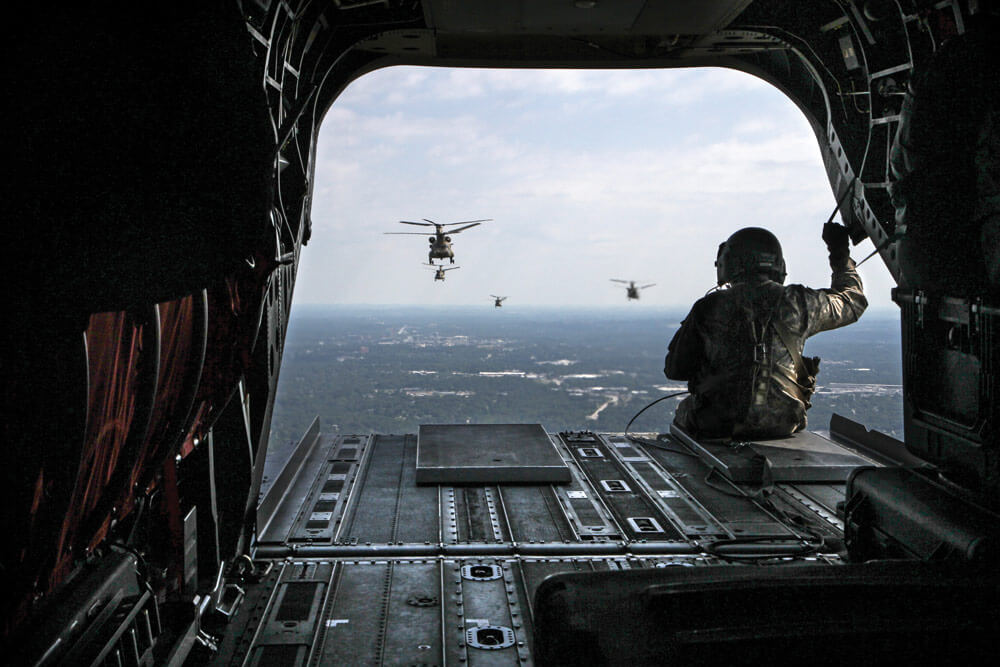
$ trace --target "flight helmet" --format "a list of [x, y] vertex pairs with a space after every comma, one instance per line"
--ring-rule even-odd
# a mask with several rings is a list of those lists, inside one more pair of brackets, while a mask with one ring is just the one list
[[731, 235], [724, 243], [720, 244], [715, 265], [717, 269], [717, 281], [719, 285], [744, 281], [756, 274], [763, 274], [776, 282], [783, 283], [786, 275], [785, 265], [779, 240], [773, 234], [765, 229], [756, 227], [747, 227], [739, 230]]

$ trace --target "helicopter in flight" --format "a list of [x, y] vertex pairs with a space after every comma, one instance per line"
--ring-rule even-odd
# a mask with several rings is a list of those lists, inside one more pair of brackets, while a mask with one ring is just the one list
[[502, 307], [502, 302], [508, 298], [507, 296], [499, 296], [490, 294], [490, 296], [494, 299], [494, 308], [498, 308]]
[[[450, 263], [454, 263], [454, 253], [451, 246], [451, 237], [446, 234], [456, 234], [464, 230], [493, 219], [487, 219], [441, 224], [424, 218], [424, 222], [398, 221], [402, 224], [421, 226], [434, 226], [434, 236], [428, 237], [430, 246], [428, 255], [429, 263], [433, 264], [433, 259], [449, 259]], [[384, 234], [401, 235], [423, 235], [418, 232], [388, 232]], [[465, 226], [445, 231], [445, 227], [464, 224]]]
[[613, 282], [621, 283], [627, 285], [626, 290], [627, 300], [639, 300], [640, 296], [639, 291], [655, 285], [655, 283], [653, 283], [637, 287], [635, 281], [629, 281], [618, 279], [609, 279]]
[[446, 268], [442, 265], [436, 265], [431, 263], [424, 266], [434, 267], [435, 272], [434, 281], [444, 281], [446, 277], [445, 274], [446, 271], [454, 270], [460, 268], [459, 266]]

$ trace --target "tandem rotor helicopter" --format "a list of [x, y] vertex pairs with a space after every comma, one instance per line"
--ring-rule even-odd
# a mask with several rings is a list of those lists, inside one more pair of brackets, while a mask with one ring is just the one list
[[434, 281], [444, 281], [446, 277], [444, 272], [462, 268], [457, 266], [445, 268], [443, 265], [436, 265], [432, 263], [428, 263], [430, 264], [425, 264], [425, 266], [433, 267], [433, 270], [435, 270]]
[[[430, 248], [428, 257], [429, 263], [433, 265], [433, 259], [449, 259], [450, 263], [454, 263], [454, 253], [451, 246], [451, 237], [446, 234], [456, 234], [464, 230], [493, 219], [487, 219], [440, 224], [424, 218], [424, 222], [398, 221], [402, 224], [421, 226], [435, 226], [434, 236], [429, 237]], [[423, 233], [415, 232], [385, 232], [385, 234], [396, 235], [423, 235]], [[445, 227], [464, 224], [466, 226], [446, 231]]]
[[627, 285], [626, 290], [627, 300], [639, 300], [640, 296], [639, 291], [655, 285], [655, 283], [653, 283], [637, 287], [635, 281], [629, 281], [618, 279], [609, 279], [613, 282], [619, 283]]

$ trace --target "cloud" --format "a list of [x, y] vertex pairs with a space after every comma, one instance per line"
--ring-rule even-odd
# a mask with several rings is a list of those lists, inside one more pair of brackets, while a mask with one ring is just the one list
[[[313, 239], [306, 251], [295, 297], [303, 302], [433, 303], [478, 303], [483, 293], [510, 293], [513, 303], [614, 304], [622, 300], [607, 278], [628, 278], [658, 283], [642, 303], [686, 306], [714, 282], [713, 262], [718, 243], [740, 226], [771, 227], [786, 246], [791, 280], [822, 286], [830, 280], [819, 231], [834, 202], [812, 131], [795, 106], [772, 87], [744, 74], [723, 70], [608, 72], [557, 70], [535, 72], [396, 68], [377, 72], [352, 85], [327, 115], [316, 156]], [[423, 275], [427, 241], [417, 236], [384, 236], [399, 226], [395, 221], [426, 217], [445, 222], [485, 217], [496, 219], [454, 238], [459, 270], [443, 284]]]
[[638, 95], [647, 96], [661, 104], [688, 105], [710, 97], [734, 93], [742, 93], [770, 88], [770, 84], [748, 74], [725, 68], [621, 70], [545, 69], [530, 70], [461, 68], [433, 71], [423, 68], [401, 66], [377, 70], [354, 82], [343, 96], [364, 104], [397, 106], [456, 101], [487, 97], [503, 101], [504, 97], [529, 95], [533, 97], [557, 98], [562, 97], [600, 99], [596, 96], [626, 97]]

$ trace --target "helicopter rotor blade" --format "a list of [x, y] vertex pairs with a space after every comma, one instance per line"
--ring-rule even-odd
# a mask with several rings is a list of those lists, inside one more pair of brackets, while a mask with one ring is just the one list
[[435, 223], [420, 222], [406, 221], [400, 220], [399, 223], [404, 224], [414, 225], [421, 226], [433, 226], [434, 224]]
[[423, 220], [427, 223], [429, 223], [432, 225], [438, 226], [438, 223], [428, 219], [421, 219]]
[[644, 289], [650, 287], [655, 286], [655, 283], [651, 284], [648, 284], [640, 287], [639, 289]]
[[629, 284], [629, 281], [618, 279], [608, 279], [613, 282], [625, 284]]
[[460, 232], [466, 229], [477, 226], [481, 223], [476, 222], [456, 229], [450, 230], [449, 229], [447, 233], [451, 234], [455, 234]]
[[480, 223], [488, 221], [492, 221], [492, 219], [482, 219], [478, 220], [474, 220], [464, 221], [449, 223], [445, 223], [440, 226], [450, 226], [462, 224], [473, 223]]
[[384, 232], [384, 234], [391, 235], [412, 235], [427, 236], [427, 233], [411, 232]]

